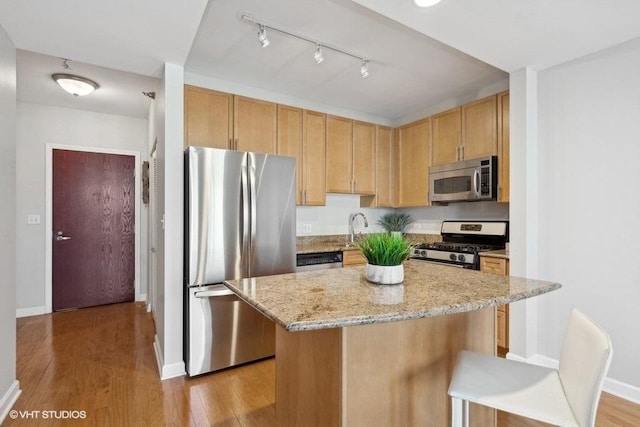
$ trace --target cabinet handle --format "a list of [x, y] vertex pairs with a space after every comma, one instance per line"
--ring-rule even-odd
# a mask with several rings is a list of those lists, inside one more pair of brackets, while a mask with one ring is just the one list
[[234, 148], [233, 143], [233, 139], [231, 138], [230, 137], [228, 145], [229, 149], [233, 150]]
[[238, 140], [236, 137], [235, 141], [234, 150], [238, 150]]
[[464, 160], [465, 156], [465, 148], [463, 145], [461, 148], [462, 155], [460, 160]]
[[460, 146], [457, 146], [456, 149], [456, 159], [457, 161], [461, 160], [460, 157]]
[[305, 206], [307, 202], [307, 192], [308, 191], [304, 190], [304, 202]]
[[356, 193], [357, 191], [357, 183], [354, 179], [353, 184], [353, 192]]

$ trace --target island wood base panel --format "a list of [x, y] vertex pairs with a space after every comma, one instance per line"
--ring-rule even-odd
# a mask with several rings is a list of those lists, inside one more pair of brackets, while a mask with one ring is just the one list
[[[338, 427], [383, 426], [450, 426], [451, 406], [447, 391], [458, 352], [466, 349], [495, 355], [495, 310], [490, 308], [485, 310], [406, 321], [310, 331], [290, 332], [278, 325], [276, 333], [276, 414], [279, 427], [308, 426]], [[471, 426], [495, 426], [495, 410], [471, 405]]]

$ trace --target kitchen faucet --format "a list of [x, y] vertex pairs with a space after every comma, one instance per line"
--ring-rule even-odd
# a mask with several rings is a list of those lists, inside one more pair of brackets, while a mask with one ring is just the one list
[[350, 243], [353, 244], [354, 242], [354, 221], [358, 216], [362, 216], [362, 217], [364, 221], [364, 227], [368, 227], [368, 222], [365, 215], [363, 213], [359, 212], [358, 213], [352, 214], [351, 214], [349, 219], [350, 237]]

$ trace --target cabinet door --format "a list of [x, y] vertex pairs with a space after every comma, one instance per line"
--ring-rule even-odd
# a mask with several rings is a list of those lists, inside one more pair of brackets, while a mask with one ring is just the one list
[[188, 85], [184, 86], [184, 141], [185, 147], [191, 145], [226, 149], [231, 147], [233, 127], [233, 95]]
[[294, 157], [296, 160], [296, 179], [297, 183], [296, 202], [297, 206], [303, 204], [303, 111], [302, 109], [279, 105], [277, 106], [277, 151], [278, 155]]
[[322, 206], [326, 204], [325, 155], [325, 114], [305, 110], [303, 116], [304, 120], [303, 169], [303, 201], [304, 205]]
[[498, 182], [498, 202], [508, 202], [510, 199], [510, 138], [509, 115], [510, 105], [508, 92], [498, 94], [498, 167], [499, 171]]
[[377, 126], [376, 141], [376, 196], [375, 205], [379, 207], [393, 207], [393, 174], [395, 169], [393, 166], [393, 150], [394, 146], [393, 142], [394, 134], [394, 130], [387, 127]]
[[348, 119], [334, 116], [326, 116], [326, 191], [340, 193], [352, 193], [352, 121]]
[[464, 160], [493, 155], [497, 155], [497, 96], [495, 95], [462, 106], [462, 122], [463, 156]]
[[428, 180], [428, 173], [430, 154], [430, 137], [431, 133], [430, 124], [429, 118], [401, 127], [398, 131], [398, 207], [421, 206], [428, 206], [428, 193], [429, 189]]
[[376, 191], [376, 142], [375, 125], [367, 123], [355, 122], [353, 124], [352, 150], [353, 156], [353, 192], [362, 195], [374, 195]]
[[456, 108], [437, 114], [432, 117], [432, 165], [439, 165], [452, 162], [459, 160], [459, 153], [461, 149], [461, 108]]
[[275, 103], [268, 102], [239, 96], [234, 96], [234, 126], [235, 148], [240, 151], [256, 152], [268, 154], [276, 154], [277, 107]]
[[343, 266], [363, 265], [367, 263], [366, 259], [360, 250], [350, 250], [348, 251], [343, 251]]

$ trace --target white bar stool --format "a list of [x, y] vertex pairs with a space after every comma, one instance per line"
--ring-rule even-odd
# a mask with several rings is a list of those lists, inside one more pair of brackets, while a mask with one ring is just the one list
[[469, 427], [469, 401], [558, 426], [593, 427], [603, 383], [611, 361], [613, 352], [609, 335], [578, 309], [573, 309], [562, 347], [558, 370], [466, 351], [460, 352], [448, 392], [452, 400], [452, 427]]

